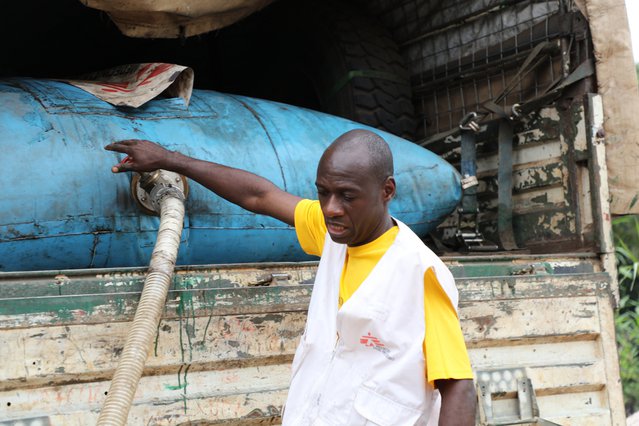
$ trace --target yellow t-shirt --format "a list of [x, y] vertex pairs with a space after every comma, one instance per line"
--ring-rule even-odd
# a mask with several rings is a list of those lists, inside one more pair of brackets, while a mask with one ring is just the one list
[[[472, 379], [473, 375], [456, 311], [438, 281], [433, 269], [429, 267], [424, 276], [426, 334], [424, 341], [424, 351], [426, 362], [427, 379], [433, 386], [436, 379]], [[338, 305], [340, 307], [350, 298], [395, 240], [399, 230], [396, 225], [372, 242], [356, 247], [347, 247], [346, 261], [341, 276]], [[303, 200], [298, 203], [295, 212], [295, 227], [301, 247], [308, 254], [321, 256], [327, 231], [322, 212], [318, 201]]]

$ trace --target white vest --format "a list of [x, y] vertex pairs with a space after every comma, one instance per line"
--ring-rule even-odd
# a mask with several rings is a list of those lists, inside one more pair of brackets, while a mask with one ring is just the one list
[[436, 403], [437, 392], [426, 382], [425, 363], [422, 347], [425, 333], [423, 276], [426, 270], [432, 266], [441, 284], [456, 309], [458, 297], [452, 274], [439, 258], [427, 248], [407, 226], [396, 220], [400, 228], [395, 241], [357, 290], [343, 305], [339, 312], [337, 306], [340, 279], [346, 255], [346, 245], [334, 243], [327, 234], [310, 303], [306, 328], [294, 357], [291, 382], [283, 419], [283, 426], [315, 426], [422, 425], [431, 424], [428, 417], [438, 417], [439, 409]]

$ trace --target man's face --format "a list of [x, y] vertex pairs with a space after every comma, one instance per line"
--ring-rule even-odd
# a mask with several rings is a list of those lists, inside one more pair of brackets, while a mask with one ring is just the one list
[[319, 201], [321, 206], [328, 232], [334, 242], [356, 246], [362, 245], [372, 241], [381, 235], [388, 229], [387, 225], [390, 220], [386, 207], [394, 194], [395, 188], [394, 180], [390, 178], [385, 182], [380, 182], [369, 169], [366, 159], [351, 152], [338, 152], [324, 154], [318, 168], [316, 183]]

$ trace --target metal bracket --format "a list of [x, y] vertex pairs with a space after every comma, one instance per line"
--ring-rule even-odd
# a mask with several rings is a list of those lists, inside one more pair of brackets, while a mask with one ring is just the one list
[[[462, 208], [457, 209], [458, 216], [457, 227], [455, 235], [462, 248], [467, 251], [497, 251], [499, 247], [495, 244], [487, 240], [479, 230], [479, 222], [478, 217], [479, 213], [478, 209], [471, 212], [467, 212]], [[471, 219], [473, 226], [471, 227], [462, 228], [462, 222], [464, 216], [471, 216]]]
[[462, 189], [465, 190], [475, 186], [478, 186], [479, 184], [478, 180], [476, 176], [469, 176], [465, 175], [461, 180]]
[[248, 286], [268, 286], [272, 285], [287, 286], [293, 284], [289, 280], [292, 278], [290, 274], [286, 273], [270, 273], [262, 278], [258, 281], [254, 283], [249, 283]]
[[527, 376], [523, 368], [478, 371], [476, 384], [479, 403], [479, 425], [486, 426], [528, 425], [561, 426], [539, 417], [539, 410], [532, 382]]
[[464, 130], [470, 130], [476, 133], [480, 132], [480, 126], [478, 122], [478, 114], [475, 112], [470, 112], [463, 117], [460, 121], [459, 125], [459, 129]]

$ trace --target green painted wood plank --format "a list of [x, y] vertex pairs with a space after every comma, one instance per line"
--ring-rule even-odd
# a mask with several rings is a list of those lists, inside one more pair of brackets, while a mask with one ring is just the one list
[[[0, 299], [0, 328], [28, 327], [38, 325], [81, 324], [100, 323], [114, 321], [127, 321], [132, 319], [140, 297], [140, 292], [104, 294], [104, 293], [66, 296], [52, 296]], [[186, 316], [199, 316], [297, 311], [306, 311], [313, 286], [304, 284], [294, 286], [248, 287], [220, 289], [170, 289], [162, 318], [178, 318]]]

